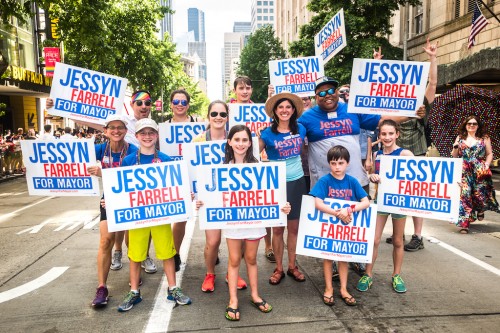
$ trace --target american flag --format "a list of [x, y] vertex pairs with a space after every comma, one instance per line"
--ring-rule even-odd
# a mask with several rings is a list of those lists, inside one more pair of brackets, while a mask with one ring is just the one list
[[476, 1], [475, 3], [474, 10], [472, 21], [471, 32], [468, 41], [468, 46], [469, 50], [473, 45], [476, 45], [475, 37], [479, 34], [484, 27], [489, 23], [486, 19], [485, 17], [480, 10], [479, 6]]

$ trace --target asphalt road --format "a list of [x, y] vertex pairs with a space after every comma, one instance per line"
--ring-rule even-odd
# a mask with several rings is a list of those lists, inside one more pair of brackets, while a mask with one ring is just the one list
[[[224, 310], [228, 300], [228, 292], [224, 280], [227, 262], [227, 249], [223, 240], [220, 254], [221, 264], [217, 266], [216, 291], [209, 294], [202, 293], [201, 286], [205, 272], [203, 256], [204, 235], [192, 221], [187, 228], [193, 230], [191, 238], [189, 233], [181, 252], [185, 264], [177, 276], [184, 291], [194, 300], [192, 305], [175, 307], [166, 301], [165, 280], [160, 272], [153, 274], [143, 274], [144, 285], [140, 288], [144, 300], [127, 313], [117, 313], [117, 307], [128, 290], [128, 262], [125, 258], [123, 270], [110, 273], [108, 284], [111, 297], [108, 307], [96, 311], [90, 306], [97, 284], [95, 263], [99, 238], [98, 221], [98, 197], [42, 197], [28, 196], [24, 177], [0, 183], [0, 258], [0, 332], [182, 332], [234, 330], [241, 332], [313, 332], [322, 331], [351, 332], [497, 332], [500, 325], [500, 214], [487, 212], [485, 220], [473, 224], [469, 235], [460, 235], [455, 226], [442, 221], [426, 220], [424, 227], [425, 249], [405, 255], [402, 275], [407, 284], [408, 293], [398, 294], [392, 291], [390, 278], [392, 270], [391, 246], [383, 242], [374, 272], [374, 286], [369, 292], [363, 293], [353, 290], [359, 277], [350, 271], [348, 287], [360, 305], [348, 308], [336, 293], [334, 307], [323, 306], [321, 296], [324, 286], [321, 260], [302, 256], [298, 257], [298, 265], [306, 275], [307, 281], [299, 284], [287, 276], [279, 286], [271, 286], [267, 281], [274, 268], [264, 257], [263, 243], [259, 251], [259, 292], [274, 308], [270, 314], [262, 314], [249, 303], [250, 290], [239, 291], [241, 316], [241, 322], [229, 322], [224, 317]], [[406, 228], [406, 239], [410, 238], [413, 228], [409, 218]], [[392, 233], [388, 222], [384, 237]], [[242, 266], [241, 275], [246, 278], [246, 269]], [[333, 286], [338, 290], [338, 282]]]

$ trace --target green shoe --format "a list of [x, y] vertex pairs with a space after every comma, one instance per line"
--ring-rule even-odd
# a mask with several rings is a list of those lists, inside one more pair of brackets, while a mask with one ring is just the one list
[[373, 281], [371, 277], [366, 274], [364, 274], [360, 279], [357, 284], [356, 289], [361, 292], [365, 292], [367, 291], [371, 288]]
[[396, 274], [396, 275], [392, 277], [392, 285], [395, 292], [400, 293], [405, 293], [407, 290], [405, 284], [405, 283], [399, 274]]

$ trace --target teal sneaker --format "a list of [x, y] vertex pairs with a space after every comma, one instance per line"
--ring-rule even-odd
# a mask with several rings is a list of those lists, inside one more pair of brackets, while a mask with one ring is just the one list
[[373, 281], [371, 277], [366, 274], [364, 274], [360, 279], [357, 284], [356, 289], [361, 292], [365, 292], [369, 290], [371, 288]]
[[395, 292], [400, 293], [405, 293], [407, 290], [405, 284], [405, 283], [399, 274], [396, 274], [396, 275], [392, 277], [392, 285]]

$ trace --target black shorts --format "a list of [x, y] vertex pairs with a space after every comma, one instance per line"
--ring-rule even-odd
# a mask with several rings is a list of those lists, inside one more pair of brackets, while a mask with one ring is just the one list
[[296, 180], [287, 182], [287, 200], [291, 206], [291, 210], [287, 217], [288, 220], [292, 220], [299, 219], [300, 217], [302, 198], [303, 195], [307, 194], [305, 178], [303, 177]]

